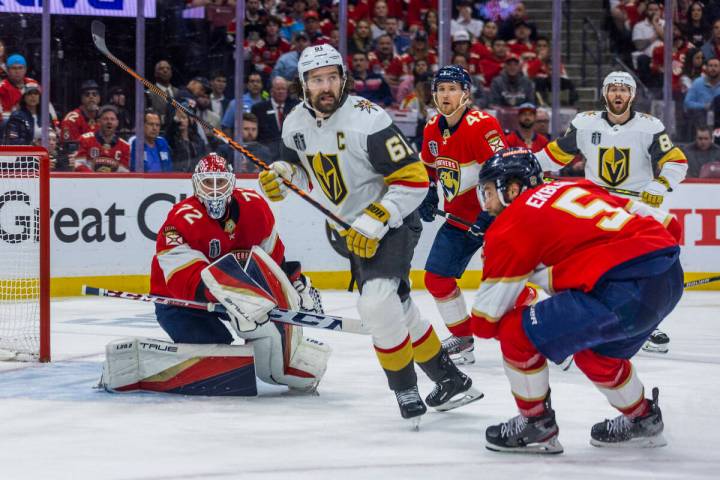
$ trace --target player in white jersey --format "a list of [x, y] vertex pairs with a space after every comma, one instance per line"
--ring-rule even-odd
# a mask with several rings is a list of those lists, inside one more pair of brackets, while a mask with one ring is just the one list
[[471, 387], [472, 381], [457, 368], [444, 351], [432, 327], [420, 314], [410, 297], [409, 269], [411, 260], [422, 229], [417, 210], [427, 191], [428, 177], [424, 167], [401, 133], [384, 110], [366, 99], [348, 95], [345, 90], [346, 74], [341, 55], [330, 45], [306, 47], [299, 60], [298, 71], [303, 90], [304, 101], [292, 110], [283, 124], [282, 160], [272, 164], [271, 169], [260, 174], [261, 187], [270, 200], [279, 201], [287, 195], [287, 189], [280, 176], [307, 190], [328, 209], [351, 225], [347, 230], [333, 224], [335, 229], [346, 238], [352, 270], [361, 292], [357, 307], [362, 320], [368, 324], [377, 356], [386, 374], [390, 388], [395, 391], [402, 417], [417, 420], [427, 410], [418, 392], [413, 360], [437, 385], [426, 399], [426, 403], [442, 411], [457, 407], [483, 396]]
[[[586, 158], [585, 178], [601, 186], [639, 192], [642, 201], [654, 207], [659, 207], [668, 193], [684, 180], [687, 170], [687, 159], [681, 150], [673, 144], [661, 121], [650, 115], [633, 111], [632, 106], [636, 91], [636, 82], [628, 72], [617, 71], [608, 74], [603, 83], [603, 95], [606, 105], [606, 111], [591, 111], [578, 114], [573, 120], [564, 136], [551, 142], [536, 156], [545, 171], [555, 171], [570, 163], [579, 152]], [[642, 349], [648, 351], [664, 353], [668, 351], [669, 338], [665, 333], [656, 330]]]

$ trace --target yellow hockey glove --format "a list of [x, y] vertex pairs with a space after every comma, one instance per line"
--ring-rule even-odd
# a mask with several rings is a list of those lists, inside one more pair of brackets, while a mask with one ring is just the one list
[[347, 233], [346, 239], [348, 250], [361, 258], [371, 258], [375, 255], [380, 241], [389, 229], [387, 223], [390, 218], [390, 214], [384, 206], [377, 202], [372, 202], [352, 224]]
[[291, 182], [294, 172], [294, 166], [285, 161], [276, 161], [270, 165], [270, 169], [259, 172], [259, 182], [262, 190], [270, 201], [281, 201], [287, 196], [288, 188], [282, 181], [282, 178]]
[[660, 176], [646, 185], [640, 195], [641, 201], [653, 207], [660, 207], [664, 200], [664, 196], [670, 188], [669, 182], [664, 177]]

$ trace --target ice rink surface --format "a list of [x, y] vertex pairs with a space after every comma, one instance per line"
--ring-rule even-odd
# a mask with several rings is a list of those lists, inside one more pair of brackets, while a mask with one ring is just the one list
[[[650, 387], [658, 385], [668, 447], [645, 450], [613, 450], [589, 446], [589, 430], [594, 423], [617, 414], [576, 367], [567, 372], [551, 367], [552, 396], [565, 453], [559, 456], [529, 456], [493, 453], [484, 448], [484, 429], [517, 414], [502, 367], [498, 344], [494, 341], [476, 342], [476, 364], [465, 368], [486, 398], [448, 413], [428, 411], [417, 433], [399, 415], [395, 399], [374, 356], [369, 337], [318, 330], [306, 331], [330, 344], [334, 350], [318, 396], [296, 396], [279, 387], [262, 384], [257, 398], [207, 398], [145, 393], [111, 394], [93, 388], [99, 379], [105, 343], [126, 336], [166, 337], [154, 321], [152, 305], [123, 300], [82, 298], [53, 301], [53, 364], [0, 363], [0, 480], [30, 479], [270, 479], [518, 479], [665, 479], [720, 478], [720, 292], [688, 292], [662, 328], [671, 335], [670, 354], [641, 354], [634, 360], [649, 396]], [[344, 292], [323, 292], [326, 312], [356, 318], [355, 295]], [[421, 310], [436, 326], [441, 323], [432, 300], [426, 292], [415, 291], [413, 295]], [[433, 386], [421, 373], [420, 390], [424, 397]], [[444, 327], [438, 328], [441, 337], [448, 335]]]

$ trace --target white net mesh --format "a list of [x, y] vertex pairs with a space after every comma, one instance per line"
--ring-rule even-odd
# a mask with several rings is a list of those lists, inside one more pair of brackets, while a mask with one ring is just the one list
[[40, 260], [39, 237], [39, 193], [40, 189], [39, 172], [39, 158], [27, 155], [10, 155], [0, 149], [0, 360], [30, 360], [39, 356], [40, 334]]

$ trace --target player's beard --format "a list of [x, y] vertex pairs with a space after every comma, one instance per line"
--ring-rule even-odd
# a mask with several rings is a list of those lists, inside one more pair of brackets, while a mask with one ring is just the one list
[[535, 122], [532, 120], [528, 120], [524, 121], [519, 121], [520, 128], [521, 127], [525, 129], [532, 129], [532, 126], [533, 128]]
[[[330, 91], [326, 92], [319, 93], [315, 98], [311, 98], [311, 103], [313, 108], [323, 114], [327, 114], [328, 115], [334, 113], [337, 109], [339, 105], [340, 101], [340, 97], [333, 92]], [[331, 97], [332, 101], [329, 101]]]
[[629, 99], [628, 101], [624, 101], [621, 106], [617, 107], [614, 99], [613, 101], [609, 102], [608, 108], [612, 114], [619, 116], [625, 113], [629, 108]]

